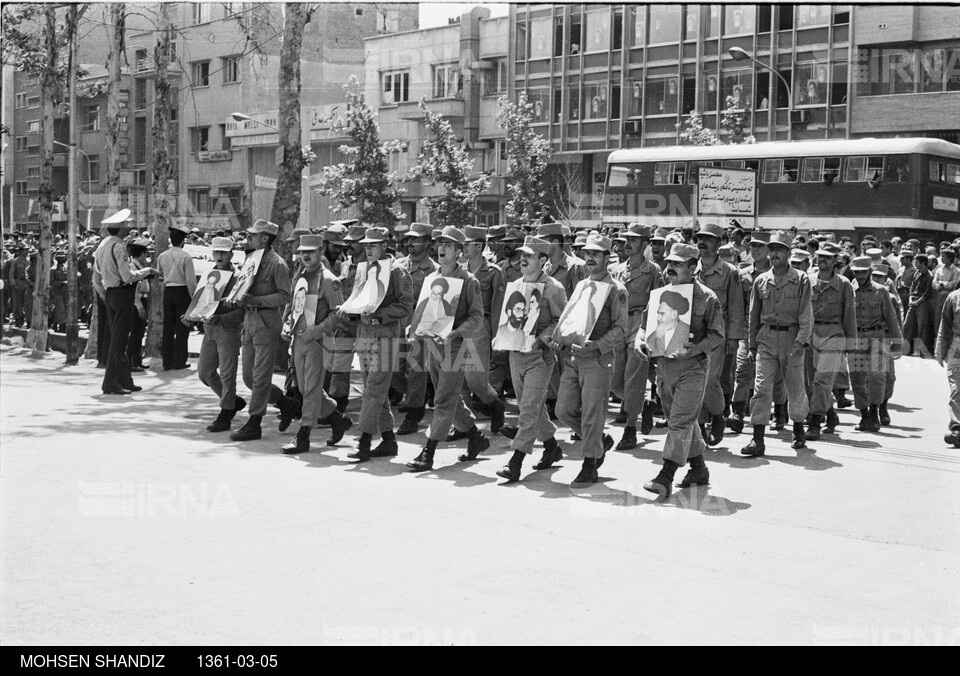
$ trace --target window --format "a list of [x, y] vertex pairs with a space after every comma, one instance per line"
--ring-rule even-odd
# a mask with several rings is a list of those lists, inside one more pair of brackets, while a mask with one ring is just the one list
[[642, 115], [643, 98], [642, 95], [642, 81], [638, 80], [634, 80], [629, 83], [629, 95], [627, 108], [628, 116], [634, 117]]
[[924, 48], [918, 56], [919, 84], [919, 92], [960, 91], [960, 49], [942, 48]]
[[632, 20], [631, 24], [632, 28], [631, 46], [636, 47], [641, 46], [645, 43], [646, 29], [646, 8], [643, 6], [634, 6], [629, 9], [632, 13]]
[[230, 150], [232, 146], [231, 145], [231, 137], [227, 136], [227, 124], [220, 124], [219, 127], [221, 142], [221, 150]]
[[382, 77], [383, 86], [382, 89], [382, 103], [389, 104], [409, 101], [409, 71], [403, 71], [401, 72], [385, 73]]
[[209, 61], [192, 62], [192, 87], [205, 87], [209, 86], [209, 68], [210, 64]]
[[596, 10], [586, 12], [585, 18], [586, 22], [586, 30], [589, 41], [585, 47], [584, 52], [595, 52], [608, 50], [610, 45], [610, 16], [608, 10]]
[[699, 174], [698, 168], [703, 167], [721, 167], [723, 162], [718, 160], [716, 161], [708, 161], [690, 162], [688, 181], [689, 185], [697, 185]]
[[549, 99], [550, 89], [547, 87], [536, 87], [527, 90], [527, 97], [528, 103], [532, 105], [532, 110], [533, 114], [532, 121], [533, 124], [548, 123], [550, 119]]
[[682, 162], [676, 163], [656, 163], [654, 167], [654, 185], [681, 185], [685, 182], [686, 170], [686, 164]]
[[681, 97], [681, 114], [688, 115], [696, 109], [696, 77], [692, 75], [688, 76], [686, 75], [682, 78]]
[[28, 194], [28, 186], [27, 181], [15, 181], [15, 189], [16, 195], [20, 196], [24, 196]]
[[728, 5], [725, 7], [724, 24], [724, 35], [738, 35], [754, 32], [755, 27], [756, 5]]
[[381, 9], [377, 8], [377, 33], [394, 33], [399, 31], [399, 9]]
[[562, 108], [563, 91], [561, 87], [558, 86], [553, 89], [553, 96], [552, 119], [554, 123], [560, 123], [562, 120], [562, 114], [563, 106]]
[[606, 119], [609, 103], [609, 86], [607, 82], [601, 83], [588, 83], [584, 85], [583, 114], [583, 119], [587, 120]]
[[709, 10], [709, 17], [706, 25], [705, 38], [717, 38], [720, 34], [720, 29], [721, 9], [720, 5], [710, 5]]
[[195, 25], [208, 22], [211, 20], [210, 7], [210, 3], [194, 3], [192, 6], [192, 16], [193, 24]]
[[144, 164], [146, 161], [146, 155], [147, 145], [146, 141], [147, 135], [147, 131], [146, 118], [142, 117], [136, 117], [134, 123], [134, 164]]
[[533, 19], [530, 23], [530, 48], [529, 59], [534, 59], [549, 58], [553, 50], [552, 41], [553, 35], [551, 22], [551, 18]]
[[448, 64], [433, 66], [433, 96], [435, 99], [452, 98], [459, 95], [462, 91], [462, 80], [460, 74], [459, 68], [457, 64]]
[[242, 187], [221, 187], [216, 211], [222, 214], [239, 214], [242, 208]]
[[646, 94], [646, 115], [676, 114], [678, 105], [678, 87], [676, 78], [649, 79], [647, 83]]
[[611, 187], [618, 187], [639, 186], [641, 178], [641, 165], [612, 165], [610, 168], [608, 184]]
[[681, 5], [651, 5], [650, 10], [649, 39], [648, 44], [676, 42], [680, 39]]
[[724, 162], [724, 166], [728, 168], [748, 169], [756, 173], [759, 171], [759, 160], [728, 160]]
[[704, 73], [704, 86], [703, 84], [704, 94], [702, 104], [704, 112], [716, 112], [720, 101], [720, 97], [719, 82], [717, 73]]
[[684, 5], [685, 19], [683, 40], [696, 40], [698, 35], [700, 12], [701, 5]]
[[148, 81], [144, 78], [137, 78], [135, 81], [134, 104], [134, 108], [137, 110], [142, 110], [146, 108], [147, 98], [147, 91]]
[[84, 107], [83, 131], [99, 131], [100, 127], [100, 105], [92, 105]]
[[835, 181], [839, 178], [840, 168], [840, 158], [804, 158], [803, 163], [802, 183], [831, 183]]
[[88, 162], [85, 163], [86, 167], [86, 174], [84, 180], [86, 182], [100, 182], [100, 157], [97, 155], [91, 155]]
[[768, 33], [772, 30], [773, 16], [773, 12], [774, 6], [769, 4], [761, 4], [758, 8], [758, 20], [757, 33]]
[[564, 37], [564, 20], [561, 16], [557, 16], [554, 21], [553, 56], [558, 57], [563, 57]]
[[209, 151], [209, 127], [203, 126], [205, 127], [193, 127], [190, 129], [191, 135], [191, 152]]
[[884, 173], [884, 181], [891, 183], [905, 183], [910, 181], [910, 157], [906, 155], [893, 155], [887, 157], [886, 165], [886, 169]]
[[846, 63], [834, 63], [832, 69], [832, 81], [829, 86], [830, 92], [830, 98], [829, 103], [832, 105], [841, 105], [846, 104], [847, 100], [848, 86], [848, 68]]
[[799, 159], [768, 159], [763, 161], [763, 166], [762, 183], [796, 183], [798, 179]]
[[578, 85], [573, 85], [568, 88], [568, 100], [569, 104], [568, 117], [569, 121], [578, 121], [580, 118], [580, 91]]
[[833, 5], [800, 5], [796, 7], [796, 23], [797, 29], [825, 26], [829, 24], [833, 10]]
[[[917, 78], [913, 50], [894, 48], [874, 48], [861, 50], [857, 69], [858, 95], [865, 96], [914, 93], [914, 83]], [[921, 86], [935, 87], [936, 55], [930, 51], [931, 71], [935, 76], [923, 84], [925, 73], [920, 74]], [[921, 71], [925, 71], [925, 56], [918, 56], [918, 67]], [[960, 83], [954, 87], [960, 90]]]
[[210, 210], [210, 205], [209, 188], [188, 188], [188, 198], [195, 212], [199, 214], [208, 214]]
[[583, 45], [582, 26], [582, 20], [580, 14], [571, 15], [570, 24], [570, 35], [568, 36], [569, 46], [569, 54], [573, 55], [581, 53]]
[[363, 15], [363, 9], [361, 8], [355, 8], [355, 16], [360, 17], [364, 16]]
[[621, 110], [621, 88], [619, 84], [615, 84], [611, 86], [609, 108], [609, 119], [618, 120], [621, 116], [620, 112]]
[[954, 164], [948, 164], [946, 172], [946, 182], [950, 184], [956, 185], [960, 185], [960, 165]]
[[27, 133], [32, 135], [40, 133], [40, 122], [41, 121], [37, 120], [27, 122]]
[[27, 146], [27, 157], [38, 157], [40, 154], [40, 145]]
[[613, 38], [612, 49], [614, 50], [618, 50], [622, 49], [623, 43], [623, 10], [617, 9], [614, 14], [614, 18], [612, 38]]
[[27, 150], [28, 146], [28, 140], [26, 136], [19, 136], [15, 138], [15, 150], [18, 152], [23, 152]]
[[850, 9], [850, 5], [840, 5], [833, 8], [834, 18], [834, 25], [844, 25], [849, 24]]
[[222, 67], [223, 79], [224, 84], [238, 83], [240, 80], [240, 57], [236, 56], [222, 58], [223, 63]]
[[861, 157], [849, 157], [846, 161], [846, 167], [844, 175], [844, 181], [849, 182], [856, 182], [875, 181], [880, 180], [883, 175], [883, 157], [879, 156]]
[[26, 93], [17, 93], [15, 96], [15, 107], [18, 109], [26, 108]]
[[40, 105], [40, 96], [27, 96], [27, 108], [38, 108]]
[[[786, 88], [780, 78], [774, 78], [776, 90], [776, 104], [778, 108], [788, 108], [790, 101], [788, 88]], [[789, 86], [793, 79], [791, 71], [788, 69], [778, 71]]]
[[822, 105], [826, 102], [828, 80], [828, 65], [815, 62], [799, 63], [795, 65], [796, 80], [794, 84], [794, 102], [795, 106]]
[[483, 71], [483, 95], [488, 96], [504, 93], [507, 91], [507, 64], [506, 60], [497, 60], [493, 68]]
[[27, 178], [35, 178], [40, 179], [40, 166], [32, 166], [27, 168]]
[[751, 68], [733, 71], [727, 71], [723, 73], [721, 93], [723, 109], [730, 108], [738, 110], [745, 110], [750, 108], [753, 92], [752, 93]]

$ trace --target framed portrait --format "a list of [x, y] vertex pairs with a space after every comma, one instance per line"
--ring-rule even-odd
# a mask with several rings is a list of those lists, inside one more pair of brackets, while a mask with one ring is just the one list
[[366, 261], [358, 264], [353, 290], [350, 296], [341, 307], [341, 311], [347, 314], [365, 314], [373, 312], [378, 309], [384, 298], [389, 287], [392, 259], [389, 258], [372, 262]]
[[464, 281], [458, 278], [445, 277], [436, 272], [428, 276], [424, 281], [419, 298], [414, 311], [410, 329], [411, 335], [445, 340], [452, 330], [456, 312]]
[[223, 292], [233, 275], [232, 271], [218, 270], [213, 269], [201, 278], [202, 286], [199, 285], [184, 316], [189, 321], [201, 321], [212, 316], [218, 308]]
[[[689, 342], [692, 312], [693, 284], [664, 286], [651, 292], [648, 307], [652, 309], [648, 314], [645, 335], [645, 340], [651, 357], [669, 357]], [[644, 339], [638, 333], [637, 345]]]
[[610, 283], [600, 282], [586, 279], [579, 282], [575, 288], [559, 320], [554, 337], [554, 342], [567, 346], [574, 345], [583, 346], [589, 338], [612, 287]]
[[260, 249], [247, 256], [242, 265], [238, 274], [236, 283], [231, 290], [226, 299], [229, 302], [235, 303], [247, 295], [259, 268], [263, 256], [264, 250]]
[[494, 350], [526, 352], [531, 352], [536, 338], [536, 328], [543, 297], [543, 284], [527, 283], [520, 279], [508, 284], [504, 293], [504, 300], [492, 346]]

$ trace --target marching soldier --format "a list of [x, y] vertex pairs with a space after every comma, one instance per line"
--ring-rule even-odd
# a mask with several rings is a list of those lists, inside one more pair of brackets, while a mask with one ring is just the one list
[[[681, 488], [709, 484], [709, 473], [703, 458], [705, 447], [698, 422], [699, 412], [704, 402], [711, 357], [724, 343], [724, 322], [719, 302], [714, 293], [695, 279], [698, 254], [696, 246], [678, 243], [672, 246], [670, 255], [666, 257], [667, 265], [666, 275], [670, 285], [693, 284], [693, 290], [689, 340], [677, 351], [660, 358], [658, 364], [658, 386], [667, 422], [667, 434], [663, 454], [663, 466], [655, 478], [643, 485], [645, 490], [658, 494], [661, 501], [671, 496], [675, 471], [689, 461], [690, 469], [685, 477], [677, 486]], [[661, 297], [661, 302], [678, 303], [677, 311], [683, 315], [689, 307], [687, 297], [668, 290]], [[640, 333], [644, 341], [639, 345], [642, 354], [648, 350], [645, 334]]]
[[[878, 409], [879, 419], [882, 426], [887, 426], [891, 424], [891, 420], [887, 406], [893, 395], [896, 379], [895, 364], [889, 351], [885, 350], [882, 355], [883, 371], [885, 376], [884, 395], [883, 400]], [[893, 305], [898, 325], [902, 332], [903, 316], [899, 296], [895, 290], [894, 282], [889, 277], [891, 270], [889, 266], [884, 263], [873, 262], [871, 276], [873, 282], [885, 287]]]
[[949, 407], [949, 429], [944, 438], [945, 443], [952, 445], [956, 448], [960, 448], [960, 290], [955, 290], [948, 295], [942, 309], [935, 356], [939, 364], [946, 367], [948, 382], [950, 390]]
[[559, 390], [557, 414], [561, 422], [583, 439], [583, 465], [571, 488], [581, 488], [598, 482], [597, 471], [603, 462], [605, 453], [613, 446], [613, 438], [604, 433], [607, 403], [613, 377], [613, 366], [617, 350], [621, 349], [628, 329], [627, 292], [622, 283], [613, 279], [607, 268], [611, 246], [610, 238], [590, 233], [583, 248], [587, 278], [579, 282], [574, 294], [581, 294], [587, 285], [593, 283], [608, 284], [610, 288], [588, 339], [583, 346], [575, 345], [561, 349], [562, 358], [566, 361]]
[[[337, 403], [338, 411], [345, 412], [349, 401], [351, 373], [359, 322], [359, 317], [352, 315], [344, 316], [332, 339], [332, 357], [330, 389], [329, 394]], [[350, 260], [345, 260], [338, 274], [342, 283], [342, 293], [345, 298], [349, 298], [354, 286], [358, 264], [366, 260], [364, 245], [360, 243], [365, 237], [367, 228], [362, 225], [352, 225], [343, 240], [350, 248]]]
[[769, 420], [775, 380], [779, 372], [783, 376], [787, 393], [790, 418], [793, 422], [793, 449], [805, 448], [804, 421], [810, 411], [804, 381], [804, 351], [809, 346], [812, 329], [812, 311], [810, 282], [806, 275], [791, 267], [789, 263], [792, 239], [782, 230], [772, 234], [767, 249], [772, 269], [758, 276], [753, 285], [749, 322], [750, 350], [756, 361], [756, 375], [751, 413], [753, 440], [740, 451], [742, 455], [754, 457], [765, 455], [765, 430]]
[[853, 286], [847, 279], [836, 272], [836, 264], [839, 247], [832, 243], [823, 242], [816, 253], [817, 271], [810, 277], [813, 318], [814, 322], [810, 348], [807, 352], [806, 365], [807, 381], [811, 387], [810, 410], [810, 425], [805, 438], [816, 441], [821, 436], [821, 424], [826, 421], [823, 433], [833, 433], [839, 421], [837, 414], [833, 406], [832, 393], [837, 376], [845, 362], [846, 347], [854, 343], [857, 336], [856, 312]]

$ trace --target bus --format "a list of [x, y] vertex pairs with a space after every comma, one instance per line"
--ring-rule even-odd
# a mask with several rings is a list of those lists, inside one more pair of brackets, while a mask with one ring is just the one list
[[950, 233], [950, 240], [960, 234], [960, 146], [936, 138], [867, 139], [825, 140], [708, 146], [678, 146], [618, 150], [609, 154], [602, 204], [602, 226], [616, 228], [634, 222], [668, 228], [691, 227], [696, 216], [695, 201], [698, 167], [721, 167], [752, 170], [757, 175], [756, 216], [743, 222], [727, 219], [726, 225], [806, 232], [812, 229], [881, 236], [922, 237]]

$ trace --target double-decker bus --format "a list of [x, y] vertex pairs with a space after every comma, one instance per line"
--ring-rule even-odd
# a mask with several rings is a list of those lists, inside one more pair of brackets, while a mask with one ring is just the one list
[[672, 228], [693, 225], [698, 166], [749, 169], [757, 173], [756, 223], [745, 222], [741, 225], [769, 230], [797, 228], [801, 232], [814, 229], [875, 234], [881, 236], [930, 237], [936, 233], [960, 236], [960, 146], [941, 140], [924, 138], [870, 139], [756, 143], [749, 145], [681, 146], [616, 150], [609, 155], [603, 199], [602, 221], [605, 226], [621, 226], [634, 221]]

